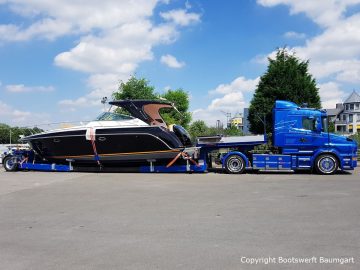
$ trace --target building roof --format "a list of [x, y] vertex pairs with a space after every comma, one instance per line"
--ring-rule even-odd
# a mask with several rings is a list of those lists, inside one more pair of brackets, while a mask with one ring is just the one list
[[346, 103], [355, 103], [360, 102], [360, 95], [354, 90], [350, 96], [344, 101], [344, 105]]
[[337, 108], [333, 109], [326, 109], [327, 115], [330, 116], [336, 116], [342, 112], [343, 110], [343, 108]]

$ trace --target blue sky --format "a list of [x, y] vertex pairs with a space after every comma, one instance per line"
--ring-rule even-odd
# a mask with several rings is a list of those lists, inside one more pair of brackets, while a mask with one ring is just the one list
[[222, 111], [234, 113], [240, 112], [249, 104], [259, 78], [266, 71], [267, 57], [272, 56], [277, 47], [287, 46], [295, 51], [300, 58], [310, 60], [310, 71], [316, 78], [324, 107], [329, 108], [346, 98], [359, 85], [360, 77], [360, 0], [324, 0], [320, 1], [306, 0], [230, 0], [226, 1], [214, 0], [105, 0], [101, 1], [79, 0], [0, 0], [0, 122], [23, 126], [41, 125], [45, 123], [88, 120], [96, 117], [102, 109], [100, 102], [102, 96], [110, 97], [120, 80], [126, 81], [132, 74], [147, 78], [159, 93], [169, 89], [182, 88], [190, 93], [193, 119], [203, 119], [213, 126], [217, 119], [226, 121]]

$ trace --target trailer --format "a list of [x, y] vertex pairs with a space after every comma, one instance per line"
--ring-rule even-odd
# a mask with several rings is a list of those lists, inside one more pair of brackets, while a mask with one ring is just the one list
[[31, 150], [23, 150], [15, 151], [4, 157], [3, 163], [6, 171], [25, 170], [54, 171], [110, 171], [159, 172], [196, 172], [200, 173], [208, 171], [214, 163], [220, 165], [227, 173], [236, 174], [242, 173], [246, 170], [265, 171], [286, 171], [291, 172], [301, 170], [315, 171], [320, 174], [332, 174], [339, 170], [354, 170], [357, 166], [357, 143], [349, 138], [328, 132], [328, 119], [325, 110], [319, 110], [299, 106], [292, 102], [279, 100], [275, 102], [273, 113], [273, 125], [272, 142], [273, 148], [269, 151], [262, 153], [255, 151], [255, 147], [267, 142], [267, 135], [225, 137], [221, 135], [204, 137], [199, 137], [195, 146], [181, 149], [178, 154], [173, 160], [169, 160], [167, 164], [158, 164], [157, 159], [147, 160], [147, 164], [134, 164], [134, 166], [103, 166], [84, 167], [80, 166], [71, 159], [67, 160], [68, 164], [56, 164], [37, 159], [36, 154]]
[[[73, 159], [67, 159], [68, 164], [63, 164], [49, 163], [43, 160], [37, 159], [36, 153], [32, 150], [21, 150], [13, 149], [4, 159], [4, 167], [6, 171], [28, 170], [41, 171], [48, 171], [69, 172], [73, 171], [104, 172], [137, 172], [150, 173], [154, 172], [159, 173], [178, 173], [182, 172], [197, 173], [202, 173], [207, 171], [211, 166], [212, 161], [210, 155], [215, 151], [221, 149], [236, 149], [236, 151], [229, 151], [228, 155], [244, 157], [244, 153], [255, 146], [263, 144], [266, 140], [264, 135], [250, 136], [226, 137], [221, 136], [205, 137], [199, 138], [196, 146], [182, 149], [174, 159], [169, 160], [167, 164], [158, 164], [156, 159], [147, 160], [147, 164], [138, 164], [122, 166], [117, 165], [111, 166], [96, 166], [95, 161], [93, 166], [82, 166], [75, 163]], [[235, 173], [236, 169], [240, 164], [236, 164], [236, 159], [232, 158], [230, 163], [228, 160], [226, 166], [231, 166], [230, 172]], [[243, 172], [244, 167], [236, 173]], [[248, 166], [249, 162], [243, 165]]]

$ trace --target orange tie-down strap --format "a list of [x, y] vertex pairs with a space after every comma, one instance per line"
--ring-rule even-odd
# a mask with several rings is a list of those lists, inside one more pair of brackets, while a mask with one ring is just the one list
[[192, 163], [198, 167], [200, 167], [200, 165], [194, 160], [185, 152], [183, 152], [181, 151], [174, 159], [167, 164], [166, 168], [169, 168], [170, 167], [181, 157], [186, 160], [190, 160]]

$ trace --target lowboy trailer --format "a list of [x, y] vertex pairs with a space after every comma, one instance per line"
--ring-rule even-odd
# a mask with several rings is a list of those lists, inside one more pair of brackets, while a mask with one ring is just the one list
[[[195, 146], [181, 150], [174, 160], [169, 160], [168, 164], [158, 164], [156, 159], [148, 160], [146, 164], [133, 164], [133, 166], [118, 166], [104, 167], [100, 166], [88, 167], [78, 166], [74, 160], [69, 159], [67, 164], [56, 164], [36, 159], [36, 153], [31, 150], [16, 150], [4, 157], [3, 166], [7, 171], [24, 170], [53, 171], [119, 171], [152, 172], [206, 172], [215, 161], [228, 173], [242, 173], [246, 170], [277, 171], [286, 171], [309, 170], [322, 174], [332, 174], [339, 170], [353, 170], [357, 165], [357, 146], [356, 142], [346, 137], [334, 134], [328, 133], [328, 122], [326, 111], [301, 107], [292, 102], [278, 100], [275, 104], [273, 111], [273, 138], [272, 143], [276, 151], [266, 154], [255, 154], [255, 147], [267, 142], [266, 135], [229, 137], [219, 136], [199, 137]], [[215, 158], [213, 153], [219, 153]]]

